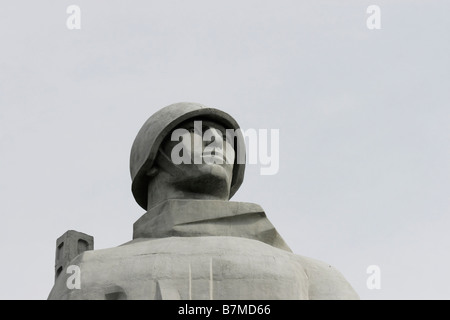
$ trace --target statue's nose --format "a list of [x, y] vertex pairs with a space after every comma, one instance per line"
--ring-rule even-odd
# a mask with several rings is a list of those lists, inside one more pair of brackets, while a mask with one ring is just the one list
[[203, 147], [205, 147], [209, 145], [214, 142], [215, 142], [214, 146], [217, 148], [223, 149], [223, 139], [222, 132], [219, 130], [215, 128], [211, 127], [207, 127], [203, 133], [205, 135], [206, 131], [207, 133], [207, 138], [203, 140]]

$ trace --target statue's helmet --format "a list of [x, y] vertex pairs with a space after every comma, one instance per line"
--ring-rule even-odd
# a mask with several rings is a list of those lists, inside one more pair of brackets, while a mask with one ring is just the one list
[[228, 114], [220, 110], [202, 105], [197, 103], [181, 102], [164, 107], [152, 115], [144, 124], [138, 133], [132, 146], [130, 158], [130, 169], [132, 181], [132, 192], [135, 199], [141, 207], [147, 210], [148, 187], [151, 177], [147, 174], [154, 164], [156, 158], [161, 144], [168, 135], [182, 123], [190, 119], [199, 119], [210, 120], [219, 123], [227, 129], [234, 129], [234, 137], [233, 146], [240, 155], [235, 157], [229, 199], [233, 196], [239, 188], [243, 181], [245, 166], [245, 144], [244, 139], [238, 124], [235, 119]]

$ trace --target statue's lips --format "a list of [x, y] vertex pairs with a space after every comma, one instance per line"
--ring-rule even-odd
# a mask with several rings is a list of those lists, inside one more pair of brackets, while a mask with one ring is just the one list
[[223, 153], [217, 152], [216, 151], [214, 155], [209, 154], [203, 155], [202, 156], [203, 159], [209, 159], [220, 164], [227, 163], [226, 158], [225, 158]]

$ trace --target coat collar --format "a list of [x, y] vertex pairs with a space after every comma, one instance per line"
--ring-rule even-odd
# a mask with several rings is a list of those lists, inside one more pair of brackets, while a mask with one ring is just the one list
[[144, 238], [187, 237], [226, 236], [247, 238], [261, 241], [277, 248], [292, 252], [266, 216], [264, 211], [259, 205], [251, 203], [214, 200], [184, 200], [173, 199], [167, 200], [152, 208], [133, 224], [133, 239]]

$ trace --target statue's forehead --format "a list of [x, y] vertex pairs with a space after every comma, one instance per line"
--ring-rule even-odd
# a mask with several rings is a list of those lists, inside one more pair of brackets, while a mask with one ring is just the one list
[[228, 129], [221, 123], [213, 120], [200, 118], [192, 118], [194, 119], [189, 119], [185, 121], [178, 125], [175, 129], [178, 128], [184, 128], [188, 126], [193, 126], [198, 125], [203, 127], [203, 126], [216, 128], [222, 130]]

